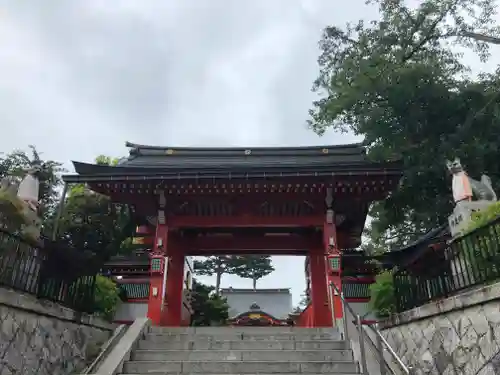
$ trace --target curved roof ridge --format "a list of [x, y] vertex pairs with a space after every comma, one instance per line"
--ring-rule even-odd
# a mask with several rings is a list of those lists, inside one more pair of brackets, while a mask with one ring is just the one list
[[166, 146], [144, 145], [127, 141], [125, 144], [126, 147], [136, 149], [165, 151], [170, 149], [192, 151], [205, 151], [228, 150], [243, 151], [247, 149], [258, 150], [289, 150], [312, 149], [335, 148], [366, 148], [362, 142], [345, 144], [331, 145], [290, 146], [257, 146], [219, 147], [186, 147]]

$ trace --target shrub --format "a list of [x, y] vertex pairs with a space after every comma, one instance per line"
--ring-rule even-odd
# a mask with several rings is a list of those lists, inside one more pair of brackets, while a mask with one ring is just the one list
[[193, 311], [192, 320], [192, 326], [215, 326], [224, 325], [228, 317], [228, 309], [229, 307], [225, 298], [223, 298], [215, 293], [215, 288], [211, 286], [205, 285], [193, 279], [193, 284], [191, 306]]
[[500, 217], [500, 201], [492, 204], [485, 209], [481, 211], [473, 213], [471, 222], [467, 228], [466, 227], [465, 233], [470, 232], [491, 222]]
[[121, 301], [120, 294], [120, 290], [114, 281], [102, 275], [98, 275], [96, 279], [96, 283], [94, 301], [94, 310], [97, 315], [101, 316], [108, 321], [112, 320], [118, 306]]
[[464, 232], [463, 237], [468, 237], [467, 242], [463, 239], [457, 239], [457, 244], [460, 248], [460, 256], [461, 262], [466, 264], [465, 268], [472, 269], [473, 278], [479, 277], [474, 282], [484, 282], [497, 280], [500, 274], [500, 250], [499, 246], [500, 240], [499, 236], [500, 230], [500, 223], [494, 221], [500, 217], [500, 202], [495, 202], [482, 211], [473, 213], [471, 222]]
[[384, 271], [376, 276], [375, 281], [370, 287], [370, 307], [378, 317], [386, 317], [396, 312], [396, 303], [393, 276], [393, 270], [389, 271]]
[[4, 229], [11, 233], [16, 234], [31, 242], [37, 242], [40, 233], [40, 220], [37, 215], [37, 214], [29, 210], [23, 201], [18, 198], [13, 191], [4, 188], [0, 188], [0, 226]]

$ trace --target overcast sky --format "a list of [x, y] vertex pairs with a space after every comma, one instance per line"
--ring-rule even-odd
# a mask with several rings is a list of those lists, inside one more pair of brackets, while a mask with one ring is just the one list
[[[1, 1], [4, 6], [0, 10], [0, 122], [1, 126], [0, 153], [33, 144], [48, 158], [62, 161], [70, 169], [69, 160], [92, 161], [96, 155], [126, 156], [125, 141], [147, 144], [177, 146], [288, 146], [349, 143], [356, 140], [353, 136], [329, 133], [320, 138], [306, 127], [307, 112], [315, 98], [310, 89], [317, 72], [318, 41], [323, 27], [329, 24], [339, 25], [362, 18], [371, 19], [376, 16], [375, 10], [365, 5], [365, 0], [335, 1], [327, 0], [209, 0], [104, 1], [100, 0], [60, 1], [12, 1]], [[275, 259], [276, 271], [258, 283], [259, 287], [292, 287], [295, 304], [305, 288], [303, 258], [280, 257]], [[251, 281], [228, 276], [223, 279], [223, 286], [251, 287]]]

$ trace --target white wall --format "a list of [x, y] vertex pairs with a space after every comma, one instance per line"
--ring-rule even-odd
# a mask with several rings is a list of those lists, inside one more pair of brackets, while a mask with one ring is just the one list
[[369, 302], [349, 302], [349, 304], [357, 315], [359, 315], [365, 320], [376, 320], [376, 318], [373, 312], [370, 312]]
[[[140, 303], [132, 303], [122, 302], [118, 307], [114, 317], [114, 321], [133, 321], [137, 318], [146, 317], [148, 310], [148, 302]], [[187, 288], [191, 290], [192, 286], [193, 270], [193, 261], [192, 257], [186, 257], [184, 269], [184, 280], [183, 289], [186, 289], [186, 281], [189, 273], [191, 274]], [[183, 310], [184, 319], [187, 317], [188, 311], [184, 309]], [[167, 277], [168, 279], [168, 272]]]
[[148, 307], [148, 302], [140, 303], [130, 303], [122, 302], [118, 307], [114, 317], [114, 321], [133, 321], [137, 318], [147, 317]]
[[249, 311], [252, 304], [255, 303], [261, 308], [261, 310], [279, 319], [285, 319], [292, 310], [292, 295], [288, 293], [261, 293], [257, 290], [256, 292], [246, 292], [242, 293], [234, 292], [224, 294], [222, 292], [222, 296], [227, 298], [227, 300], [229, 307], [229, 317], [231, 318]]
[[[189, 256], [186, 256], [185, 260], [184, 273], [184, 289], [192, 290], [190, 289], [192, 289], [193, 271], [194, 266], [193, 265], [193, 257]], [[186, 289], [186, 281], [188, 285]], [[188, 280], [188, 275], [190, 275], [189, 279]]]

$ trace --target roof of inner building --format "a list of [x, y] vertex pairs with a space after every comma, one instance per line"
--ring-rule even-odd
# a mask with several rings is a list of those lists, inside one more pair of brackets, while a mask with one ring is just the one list
[[342, 253], [342, 260], [341, 264], [343, 269], [348, 270], [376, 270], [376, 265], [369, 262], [374, 261], [387, 269], [395, 266], [408, 264], [419, 257], [428, 250], [429, 246], [434, 244], [443, 242], [448, 239], [450, 234], [448, 224], [444, 224], [428, 232], [424, 235], [406, 246], [394, 249], [388, 252], [378, 255], [371, 255], [367, 254], [363, 251], [354, 249], [347, 250]]
[[[115, 176], [150, 175], [161, 174], [163, 179], [184, 177], [190, 178], [223, 173], [244, 173], [243, 177], [250, 177], [254, 174], [259, 177], [272, 176], [286, 176], [287, 172], [296, 177], [298, 172], [308, 172], [312, 177], [320, 173], [325, 173], [329, 175], [333, 173], [346, 174], [370, 173], [400, 176], [402, 171], [400, 162], [373, 163], [367, 159], [365, 147], [359, 144], [299, 147], [259, 147], [213, 148], [161, 147], [140, 145], [127, 142], [126, 146], [130, 148], [129, 157], [121, 160], [117, 166], [98, 165], [78, 162], [73, 162], [77, 175], [100, 175]], [[72, 181], [72, 176], [64, 176], [66, 181]]]
[[105, 268], [116, 266], [149, 266], [149, 251], [138, 251], [132, 254], [124, 255], [120, 255], [112, 256], [104, 265]]
[[444, 238], [448, 238], [450, 234], [448, 222], [444, 224], [431, 230], [413, 242], [403, 247], [392, 249], [391, 252], [400, 252], [411, 251], [421, 247], [429, 245]]

